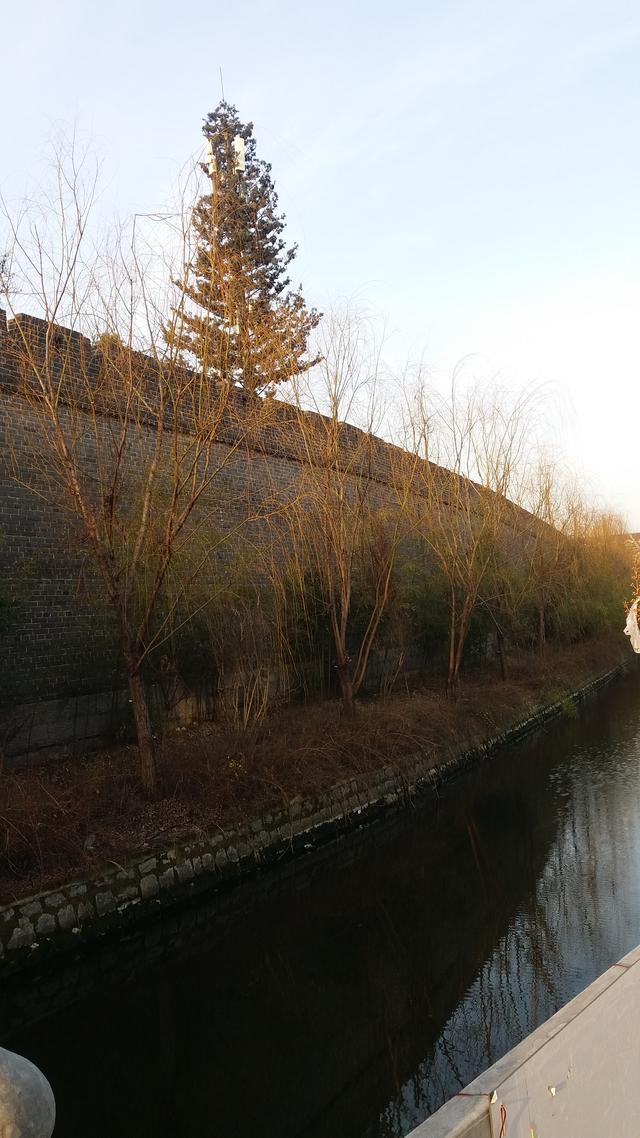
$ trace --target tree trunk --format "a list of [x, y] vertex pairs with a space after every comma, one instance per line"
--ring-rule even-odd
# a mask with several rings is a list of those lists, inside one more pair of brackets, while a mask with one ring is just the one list
[[459, 683], [459, 676], [465, 640], [466, 640], [466, 630], [460, 628], [458, 632], [458, 641], [455, 658], [455, 662], [453, 676], [453, 682], [454, 688], [457, 688]]
[[504, 647], [504, 637], [502, 631], [496, 626], [497, 643], [500, 667], [502, 681], [506, 681], [507, 676], [506, 669], [506, 665]]
[[353, 681], [350, 672], [349, 662], [337, 668], [340, 685], [343, 704], [343, 710], [346, 716], [351, 719], [355, 717], [355, 698]]
[[464, 648], [473, 610], [474, 609], [467, 596], [463, 605], [458, 631], [457, 644], [453, 672], [451, 679], [453, 690], [457, 689], [459, 681], [459, 675], [463, 654]]
[[538, 613], [538, 651], [541, 656], [544, 654], [546, 639], [545, 616], [544, 606], [539, 606]]
[[140, 774], [143, 785], [148, 794], [156, 790], [156, 771], [155, 752], [150, 722], [147, 698], [143, 680], [139, 671], [129, 672], [128, 683], [140, 760]]
[[451, 592], [450, 625], [449, 634], [449, 653], [447, 683], [447, 693], [450, 693], [453, 689], [455, 679], [456, 631], [456, 600], [455, 591], [452, 587]]

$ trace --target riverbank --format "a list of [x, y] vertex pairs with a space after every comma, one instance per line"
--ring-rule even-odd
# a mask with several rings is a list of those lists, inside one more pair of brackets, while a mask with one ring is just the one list
[[[289, 737], [276, 733], [274, 724], [229, 756], [223, 768], [213, 769], [204, 731], [178, 731], [166, 741], [162, 766], [165, 783], [173, 776], [172, 796], [139, 803], [130, 769], [135, 757], [130, 747], [82, 762], [6, 776], [1, 821], [5, 848], [15, 849], [19, 838], [29, 840], [28, 852], [38, 851], [41, 864], [19, 866], [9, 853], [3, 876], [4, 905], [0, 912], [0, 952], [6, 970], [143, 918], [201, 892], [215, 890], [261, 870], [269, 862], [289, 857], [399, 807], [464, 767], [555, 716], [574, 713], [575, 702], [633, 660], [618, 640], [601, 640], [550, 655], [544, 663], [530, 661], [507, 683], [468, 682], [455, 702], [427, 689], [383, 704], [364, 704], [356, 725], [341, 722], [335, 709], [288, 709]], [[19, 808], [29, 811], [29, 827], [15, 820]], [[205, 799], [215, 786], [227, 791], [214, 801]], [[330, 735], [330, 712], [341, 739]]]

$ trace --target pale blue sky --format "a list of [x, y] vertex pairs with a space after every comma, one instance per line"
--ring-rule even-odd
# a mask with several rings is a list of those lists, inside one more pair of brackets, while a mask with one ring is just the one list
[[386, 318], [394, 357], [423, 353], [439, 384], [459, 358], [475, 352], [478, 374], [499, 371], [515, 384], [544, 378], [560, 385], [554, 418], [571, 459], [603, 501], [626, 511], [633, 527], [640, 530], [640, 484], [635, 406], [640, 376], [637, 341], [640, 309], [640, 4], [597, 0], [369, 3], [329, 0], [323, 6], [288, 2], [88, 2], [25, 0], [2, 11], [4, 109], [0, 161], [0, 189], [16, 197], [39, 175], [39, 160], [53, 131], [77, 126], [104, 158], [104, 200], [121, 213], [147, 212], [163, 203], [185, 162], [201, 148], [200, 120], [220, 99], [218, 67], [223, 66], [226, 95], [254, 125], [260, 155], [271, 161], [291, 240], [301, 244], [294, 275], [301, 278], [309, 302], [325, 308], [335, 298], [356, 296]]

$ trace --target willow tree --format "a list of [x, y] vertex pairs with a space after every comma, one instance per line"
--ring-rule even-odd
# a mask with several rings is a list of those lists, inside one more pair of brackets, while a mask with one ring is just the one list
[[210, 188], [196, 203], [192, 217], [194, 250], [181, 283], [182, 299], [176, 346], [190, 358], [207, 364], [213, 357], [218, 363], [211, 376], [237, 384], [256, 393], [306, 371], [315, 361], [308, 353], [309, 337], [321, 318], [317, 311], [307, 307], [300, 287], [292, 289], [288, 270], [298, 247], [286, 245], [283, 235], [285, 220], [280, 211], [269, 164], [257, 156], [252, 123], [241, 123], [236, 108], [223, 101], [204, 120], [203, 133], [207, 142], [208, 162], [204, 168], [210, 177]]
[[450, 402], [418, 385], [408, 412], [407, 448], [423, 460], [415, 468], [412, 502], [415, 531], [441, 572], [449, 593], [449, 632], [447, 690], [453, 693], [457, 689], [464, 653], [474, 616], [481, 604], [494, 615], [506, 599], [507, 578], [504, 562], [516, 567], [522, 558], [522, 532], [528, 517], [513, 503], [521, 497], [521, 484], [530, 451], [537, 391], [527, 391], [512, 401], [498, 390], [483, 392], [479, 387], [459, 396], [454, 381]]
[[[328, 618], [334, 650], [336, 671], [345, 713], [351, 717], [355, 712], [355, 700], [363, 687], [383, 621], [391, 606], [398, 553], [407, 528], [407, 501], [410, 493], [412, 457], [380, 443], [375, 431], [383, 419], [379, 349], [369, 338], [364, 321], [348, 311], [334, 313], [323, 328], [322, 357], [310, 383], [294, 383], [295, 428], [301, 459], [300, 493], [288, 514], [292, 528], [293, 570], [302, 592], [309, 578], [315, 582], [318, 599]], [[358, 580], [365, 585], [366, 611], [363, 627], [357, 628], [355, 595]], [[381, 488], [379, 467], [384, 461], [386, 485]]]

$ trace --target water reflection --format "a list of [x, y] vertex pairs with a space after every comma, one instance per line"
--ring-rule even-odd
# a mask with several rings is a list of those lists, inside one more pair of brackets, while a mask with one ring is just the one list
[[253, 887], [190, 913], [28, 985], [13, 984], [2, 994], [3, 1042], [38, 1061], [54, 1085], [60, 1109], [56, 1138], [183, 1136], [276, 1134], [281, 1138], [398, 1138], [640, 940], [640, 685], [636, 674], [617, 683], [585, 709], [579, 720], [554, 725], [546, 736], [529, 742], [451, 784], [437, 800]]

